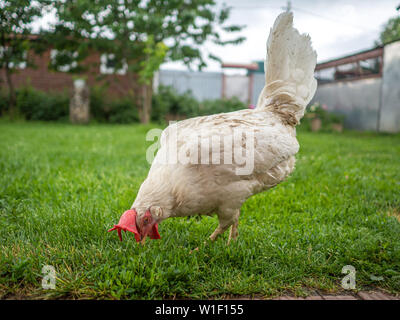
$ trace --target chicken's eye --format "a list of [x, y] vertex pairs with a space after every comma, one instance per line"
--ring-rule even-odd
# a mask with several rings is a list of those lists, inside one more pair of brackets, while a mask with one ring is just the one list
[[147, 225], [149, 222], [149, 218], [144, 218], [143, 223], [145, 225]]

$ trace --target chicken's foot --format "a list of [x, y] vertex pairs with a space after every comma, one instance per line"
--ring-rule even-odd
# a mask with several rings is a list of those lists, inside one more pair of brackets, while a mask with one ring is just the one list
[[215, 241], [218, 236], [219, 235], [225, 232], [226, 230], [229, 226], [229, 225], [224, 227], [218, 226], [216, 229], [210, 236], [211, 237], [209, 237], [211, 241]]

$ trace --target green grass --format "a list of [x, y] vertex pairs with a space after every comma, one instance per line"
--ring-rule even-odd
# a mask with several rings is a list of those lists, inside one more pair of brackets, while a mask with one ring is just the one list
[[[332, 292], [341, 290], [342, 267], [349, 264], [356, 267], [356, 288], [379, 287], [395, 293], [400, 291], [400, 136], [368, 133], [320, 134], [298, 133], [301, 146], [295, 171], [288, 180], [270, 191], [252, 197], [243, 206], [240, 220], [238, 241], [226, 247], [227, 234], [206, 247], [203, 243], [217, 225], [217, 217], [185, 218], [170, 219], [159, 225], [161, 240], [147, 241], [145, 247], [136, 243], [132, 234], [124, 234], [124, 242], [120, 243], [116, 234], [106, 232], [131, 205], [149, 167], [145, 159], [146, 146], [145, 135], [150, 126], [117, 126], [105, 125], [73, 126], [65, 124], [15, 123], [0, 122], [0, 297], [12, 296], [88, 298], [218, 298], [230, 295], [276, 295], [289, 291], [302, 296], [309, 288]], [[55, 266], [57, 281], [55, 290], [41, 290], [42, 268], [45, 264]], [[199, 251], [189, 252], [199, 246]]]

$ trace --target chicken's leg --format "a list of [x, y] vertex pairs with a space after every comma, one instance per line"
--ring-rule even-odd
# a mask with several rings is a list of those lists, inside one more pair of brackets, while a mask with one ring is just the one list
[[238, 221], [233, 224], [232, 225], [230, 231], [229, 237], [228, 239], [228, 244], [227, 242], [228, 246], [232, 240], [236, 240], [238, 236]]
[[237, 229], [238, 224], [238, 220], [240, 213], [240, 209], [236, 209], [238, 210], [224, 210], [220, 216], [219, 214], [219, 225], [214, 232], [210, 235], [210, 240], [214, 241], [219, 235], [223, 233], [231, 226], [233, 226], [232, 227], [229, 238], [228, 243], [229, 244], [231, 238], [234, 239], [236, 238], [238, 234]]
[[227, 245], [228, 244], [229, 245], [232, 240], [236, 240], [238, 236], [238, 222], [240, 213], [240, 209], [238, 209], [235, 217], [235, 221], [231, 226], [230, 232], [229, 236]]
[[215, 241], [218, 236], [219, 235], [223, 233], [228, 229], [229, 225], [225, 226], [226, 227], [221, 227], [221, 225], [219, 225], [214, 232], [210, 235], [210, 239], [211, 241]]

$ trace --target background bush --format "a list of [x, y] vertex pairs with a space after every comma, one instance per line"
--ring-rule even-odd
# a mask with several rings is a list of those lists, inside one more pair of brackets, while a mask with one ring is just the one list
[[17, 90], [17, 108], [21, 114], [28, 120], [37, 120], [50, 121], [67, 120], [69, 112], [69, 97], [67, 92], [59, 93], [50, 93], [39, 91], [27, 86], [28, 87], [23, 87]]
[[[67, 120], [69, 112], [69, 97], [67, 92], [59, 92], [55, 93], [38, 91], [29, 86], [27, 86], [16, 89], [16, 106], [19, 114], [23, 117], [28, 120], [56, 121], [63, 120]], [[9, 99], [6, 90], [2, 90], [0, 94], [1, 94], [0, 110], [2, 115], [6, 114], [9, 110]]]
[[[180, 119], [234, 111], [247, 108], [247, 105], [236, 98], [224, 99], [207, 100], [200, 102], [189, 92], [180, 95], [174, 88], [167, 86], [160, 86], [157, 92], [153, 94], [152, 101], [152, 105], [151, 120], [157, 122], [165, 122], [168, 117]], [[17, 109], [20, 115], [27, 120], [56, 121], [68, 121], [69, 113], [69, 95], [67, 91], [63, 92], [45, 92], [37, 90], [29, 86], [25, 86], [16, 90], [17, 100]], [[90, 107], [91, 119], [96, 122], [105, 123], [130, 123], [139, 122], [138, 111], [133, 98], [126, 97], [118, 99], [114, 99], [109, 97], [104, 86], [95, 86], [90, 89]], [[6, 90], [0, 90], [0, 111], [2, 115], [8, 114], [8, 95]]]
[[247, 108], [247, 105], [236, 98], [226, 99], [207, 100], [200, 102], [193, 96], [191, 92], [187, 92], [183, 94], [179, 94], [175, 89], [169, 86], [160, 86], [157, 93], [153, 93], [151, 119], [154, 121], [163, 122], [166, 118], [169, 115], [188, 118], [192, 117], [201, 116], [234, 111]]
[[231, 112], [247, 108], [248, 106], [237, 98], [235, 97], [228, 99], [224, 99], [206, 100], [201, 103], [199, 108], [198, 115], [207, 115], [220, 113], [227, 112]]
[[8, 108], [8, 96], [6, 90], [0, 87], [0, 115], [4, 115], [7, 112]]
[[327, 105], [322, 105], [318, 102], [312, 104], [307, 106], [304, 117], [301, 119], [299, 129], [306, 131], [311, 131], [311, 122], [315, 119], [320, 119], [322, 125], [320, 131], [327, 132], [333, 131], [332, 125], [337, 124], [344, 125], [345, 116], [334, 112], [328, 111]]
[[125, 97], [120, 99], [113, 99], [107, 98], [106, 89], [105, 87], [92, 87], [90, 93], [90, 107], [91, 119], [99, 122], [120, 123], [126, 123], [139, 122], [139, 118], [137, 108], [132, 98]]
[[161, 122], [165, 121], [167, 115], [173, 115], [178, 116], [191, 117], [197, 114], [199, 109], [199, 103], [193, 96], [189, 91], [183, 94], [178, 94], [176, 90], [169, 86], [159, 86], [157, 93], [153, 93], [152, 102], [152, 106], [151, 119], [154, 121]]

